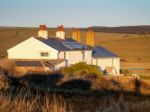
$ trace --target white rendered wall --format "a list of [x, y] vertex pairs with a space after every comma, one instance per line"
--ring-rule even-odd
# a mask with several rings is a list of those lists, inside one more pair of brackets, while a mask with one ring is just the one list
[[[8, 58], [11, 59], [57, 59], [57, 55], [58, 51], [44, 44], [38, 40], [32, 37], [19, 44], [15, 46], [7, 51], [8, 53]], [[47, 57], [42, 57], [40, 56], [40, 52], [48, 52], [49, 54], [49, 56]]]
[[60, 52], [59, 53], [59, 59], [64, 59], [64, 52], [62, 51]]
[[68, 59], [68, 66], [72, 64], [79, 63], [77, 62], [82, 62], [83, 60], [83, 56], [82, 51], [68, 51], [67, 54], [66, 58]]
[[[66, 51], [62, 52], [64, 51], [59, 52], [59, 59], [67, 59], [68, 60], [67, 63], [68, 61], [68, 66], [72, 64], [79, 63], [77, 62], [82, 62], [83, 60], [83, 54], [81, 50], [79, 51]], [[92, 56], [92, 50], [88, 50], [90, 51], [86, 50], [85, 53], [85, 58], [84, 62], [88, 63], [86, 64], [91, 64]]]
[[78, 63], [79, 62], [83, 62], [83, 61], [87, 63], [87, 64], [91, 64], [91, 57], [92, 59], [91, 55], [92, 56], [91, 52], [93, 51], [85, 51], [86, 55], [85, 56], [85, 60], [83, 60], [83, 54], [81, 50], [79, 51], [69, 51], [67, 52], [68, 66], [72, 64]]
[[92, 61], [93, 65], [95, 65], [99, 66], [102, 71], [106, 69], [106, 67], [114, 67], [117, 73], [113, 73], [116, 74], [120, 74], [120, 58], [115, 58], [111, 57], [113, 58], [95, 58], [94, 60], [94, 57]]
[[92, 50], [88, 50], [90, 51], [85, 51], [85, 60], [87, 64], [92, 64], [91, 60], [92, 62]]

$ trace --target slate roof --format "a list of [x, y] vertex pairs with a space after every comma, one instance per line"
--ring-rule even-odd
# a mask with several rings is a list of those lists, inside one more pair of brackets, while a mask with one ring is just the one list
[[15, 61], [16, 66], [19, 67], [42, 67], [42, 65], [40, 61], [28, 61], [30, 60], [27, 61], [23, 60], [25, 61], [21, 60], [19, 61]]
[[78, 42], [76, 41], [71, 38], [67, 38], [66, 37], [65, 42]]
[[[36, 39], [37, 39], [47, 45], [59, 51], [66, 51], [79, 50], [83, 50], [83, 48], [81, 49], [77, 48], [79, 49], [72, 49], [64, 45], [65, 42], [68, 42], [79, 43], [77, 42], [71, 38], [67, 38], [64, 40], [59, 38], [53, 37], [46, 39], [41, 38], [37, 37]], [[84, 50], [91, 50], [93, 49], [89, 46], [78, 43], [82, 46], [85, 46]]]
[[120, 57], [110, 51], [100, 46], [96, 46], [93, 48], [92, 57], [96, 58], [103, 57]]
[[[15, 59], [13, 60], [12, 58], [12, 60], [15, 64], [17, 67], [41, 67], [47, 66], [45, 67], [53, 66], [54, 67], [60, 63], [64, 61], [64, 59], [48, 59], [50, 60], [44, 59], [39, 60], [41, 59]], [[43, 65], [44, 63], [44, 66]]]

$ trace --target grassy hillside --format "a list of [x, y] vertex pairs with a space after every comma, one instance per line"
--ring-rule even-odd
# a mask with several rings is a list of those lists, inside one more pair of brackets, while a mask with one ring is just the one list
[[[95, 43], [96, 45], [100, 45], [112, 51], [121, 57], [122, 61], [121, 66], [124, 67], [142, 67], [146, 66], [146, 68], [150, 69], [150, 52], [148, 52], [150, 49], [150, 34], [145, 35], [133, 34], [112, 33], [97, 32], [95, 32]], [[7, 54], [6, 50], [26, 39], [32, 36], [37, 36], [37, 34], [38, 28], [7, 28], [3, 27], [5, 28], [0, 28], [0, 56], [1, 58], [5, 56], [7, 56]], [[48, 29], [49, 33], [49, 36], [55, 36], [56, 29], [54, 28], [50, 28]], [[86, 31], [81, 31], [81, 39], [84, 44], [86, 40]], [[65, 29], [67, 38], [68, 37], [71, 37], [71, 29]]]
[[[136, 35], [134, 36], [132, 35], [126, 38], [127, 37], [121, 37], [117, 36], [115, 37], [109, 38], [104, 41], [97, 37], [96, 40], [97, 44], [101, 45], [111, 50], [120, 56], [127, 61], [138, 62], [136, 61], [141, 62], [148, 62], [146, 61], [150, 62], [150, 52], [148, 52], [150, 48], [150, 37], [149, 35], [145, 36], [140, 36]], [[105, 38], [107, 38], [106, 36]]]
[[32, 74], [24, 75], [14, 71], [16, 69], [8, 68], [6, 70], [6, 65], [4, 65], [9, 63], [3, 63], [0, 67], [0, 111], [3, 112], [143, 112], [149, 112], [150, 106], [150, 81], [143, 79], [138, 79], [133, 77], [127, 76], [113, 77], [109, 76], [93, 77], [92, 74], [76, 74], [76, 76], [64, 74], [60, 72], [55, 72], [51, 74]]
[[100, 32], [96, 33], [96, 44], [100, 45], [112, 51], [121, 57], [121, 68], [124, 69], [128, 69], [132, 68], [135, 69], [139, 68], [144, 70], [132, 70], [133, 73], [148, 74], [149, 76], [150, 72], [150, 51], [149, 53], [150, 47], [150, 36], [149, 34], [145, 35], [132, 34], [128, 34], [110, 33], [105, 33]]

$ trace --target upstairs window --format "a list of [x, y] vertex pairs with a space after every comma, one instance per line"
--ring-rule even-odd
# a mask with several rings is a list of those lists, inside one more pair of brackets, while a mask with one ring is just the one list
[[41, 52], [40, 55], [42, 57], [48, 57], [49, 55], [49, 53], [47, 52]]

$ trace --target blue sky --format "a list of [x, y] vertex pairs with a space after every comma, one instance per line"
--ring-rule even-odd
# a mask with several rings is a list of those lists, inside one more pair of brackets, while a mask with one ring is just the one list
[[1, 0], [0, 5], [0, 26], [28, 26], [32, 27], [37, 26], [40, 24], [45, 24], [50, 27], [55, 27], [58, 25], [62, 24], [66, 26], [67, 27], [78, 27], [99, 26], [114, 26], [135, 25], [150, 25], [150, 0]]

